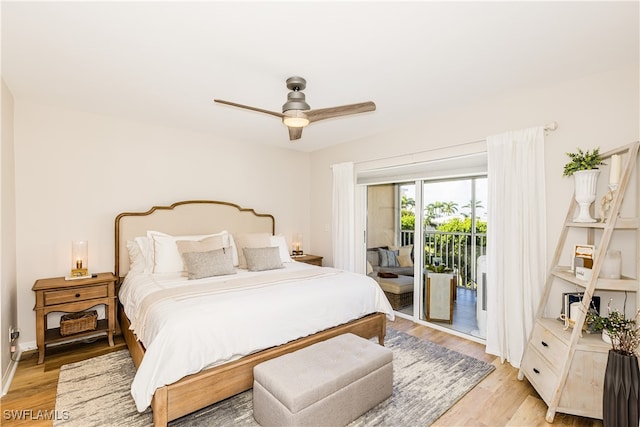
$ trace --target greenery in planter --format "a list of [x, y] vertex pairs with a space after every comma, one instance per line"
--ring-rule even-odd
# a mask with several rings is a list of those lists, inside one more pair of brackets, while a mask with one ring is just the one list
[[577, 153], [566, 153], [571, 160], [564, 167], [563, 176], [572, 176], [576, 171], [598, 169], [598, 166], [605, 165], [599, 152], [599, 146], [591, 151], [588, 150], [583, 152], [579, 147]]
[[453, 273], [455, 270], [443, 264], [441, 264], [437, 266], [429, 264], [426, 264], [426, 269], [434, 273]]
[[622, 354], [631, 356], [635, 355], [640, 343], [640, 327], [636, 321], [640, 314], [640, 310], [636, 315], [634, 319], [628, 319], [619, 311], [608, 306], [609, 317], [601, 317], [595, 310], [591, 309], [587, 314], [587, 325], [589, 330], [597, 332], [606, 330], [611, 338], [613, 350]]

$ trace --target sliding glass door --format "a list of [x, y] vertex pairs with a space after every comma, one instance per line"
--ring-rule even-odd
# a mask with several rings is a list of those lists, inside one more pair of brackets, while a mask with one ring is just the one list
[[482, 176], [443, 180], [422, 180], [371, 185], [367, 186], [366, 244], [367, 248], [367, 270], [380, 284], [397, 312], [412, 318], [433, 323], [468, 334], [483, 337], [483, 332], [478, 330], [478, 262], [486, 251], [486, 220], [487, 178]]

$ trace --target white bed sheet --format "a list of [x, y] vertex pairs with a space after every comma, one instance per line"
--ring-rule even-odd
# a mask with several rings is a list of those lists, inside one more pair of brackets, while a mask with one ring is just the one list
[[[391, 321], [394, 317], [393, 309], [376, 281], [367, 276], [329, 268], [322, 268], [323, 274], [302, 280], [287, 280], [230, 291], [226, 290], [215, 294], [188, 298], [170, 298], [155, 305], [148, 313], [142, 341], [147, 351], [132, 383], [131, 392], [138, 410], [142, 412], [149, 406], [155, 390], [208, 367], [221, 364], [267, 348], [285, 343], [376, 312], [385, 313]], [[125, 311], [134, 326], [136, 322], [137, 308], [148, 295], [167, 289], [207, 284], [220, 288], [222, 283], [251, 276], [274, 277], [282, 274], [283, 269], [255, 273], [237, 269], [238, 274], [189, 281], [179, 274], [158, 274], [130, 273], [126, 278], [118, 295]], [[319, 269], [303, 263], [284, 263], [285, 270]]]

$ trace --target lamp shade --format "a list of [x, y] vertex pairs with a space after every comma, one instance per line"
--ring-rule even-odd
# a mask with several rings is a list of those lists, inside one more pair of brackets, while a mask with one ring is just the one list
[[302, 233], [296, 233], [293, 235], [292, 246], [292, 255], [296, 256], [300, 256], [303, 255], [303, 251], [302, 246], [303, 237]]
[[71, 276], [73, 277], [86, 276], [88, 273], [88, 241], [84, 240], [79, 240], [77, 241], [72, 241], [72, 250], [71, 263], [72, 261]]

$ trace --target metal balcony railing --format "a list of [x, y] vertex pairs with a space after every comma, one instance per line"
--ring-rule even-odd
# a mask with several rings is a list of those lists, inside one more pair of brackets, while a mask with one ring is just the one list
[[[424, 259], [425, 265], [443, 265], [452, 269], [458, 277], [457, 286], [476, 290], [476, 262], [478, 257], [486, 254], [486, 233], [447, 232], [432, 230], [424, 231], [424, 246], [425, 250]], [[410, 230], [401, 230], [401, 245], [407, 245], [414, 244], [414, 232]]]

